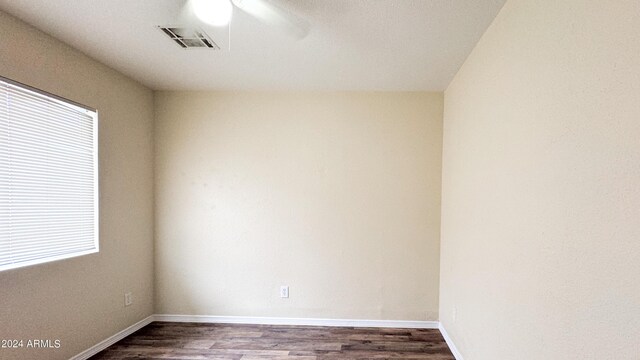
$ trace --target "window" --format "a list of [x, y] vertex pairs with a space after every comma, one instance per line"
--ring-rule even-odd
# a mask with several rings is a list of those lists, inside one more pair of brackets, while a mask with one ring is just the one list
[[83, 106], [0, 77], [0, 270], [9, 269], [98, 252], [98, 177], [97, 154], [97, 112]]

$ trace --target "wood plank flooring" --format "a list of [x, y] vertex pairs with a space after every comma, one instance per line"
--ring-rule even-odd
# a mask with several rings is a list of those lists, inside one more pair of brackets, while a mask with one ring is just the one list
[[177, 360], [206, 359], [245, 360], [359, 360], [370, 359], [455, 360], [439, 331], [435, 329], [398, 329], [298, 326], [216, 324], [154, 322], [150, 324], [91, 358], [92, 360], [173, 359]]

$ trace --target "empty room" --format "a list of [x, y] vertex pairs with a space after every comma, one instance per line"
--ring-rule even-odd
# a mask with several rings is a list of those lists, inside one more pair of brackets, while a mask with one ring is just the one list
[[462, 360], [640, 360], [640, 0], [0, 0], [0, 360], [172, 359], [177, 360], [363, 360], [367, 359]]

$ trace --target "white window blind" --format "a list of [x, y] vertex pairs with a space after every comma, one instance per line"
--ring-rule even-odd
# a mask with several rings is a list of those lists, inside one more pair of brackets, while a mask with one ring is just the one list
[[98, 183], [97, 160], [97, 112], [71, 102], [0, 77], [0, 270], [8, 269], [68, 258], [98, 251]]

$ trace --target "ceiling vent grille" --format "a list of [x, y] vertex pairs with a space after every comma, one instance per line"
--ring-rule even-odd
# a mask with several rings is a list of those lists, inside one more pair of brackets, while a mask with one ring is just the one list
[[170, 27], [159, 26], [158, 28], [162, 31], [181, 47], [185, 49], [200, 48], [218, 50], [221, 48], [207, 35], [201, 30], [192, 28]]

